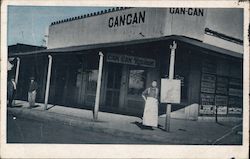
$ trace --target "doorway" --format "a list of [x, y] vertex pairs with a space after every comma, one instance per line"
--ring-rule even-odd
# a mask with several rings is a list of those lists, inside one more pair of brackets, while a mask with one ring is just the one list
[[108, 63], [108, 72], [107, 81], [106, 98], [106, 105], [114, 108], [118, 108], [119, 106], [120, 91], [121, 87], [122, 71], [122, 65], [118, 64]]

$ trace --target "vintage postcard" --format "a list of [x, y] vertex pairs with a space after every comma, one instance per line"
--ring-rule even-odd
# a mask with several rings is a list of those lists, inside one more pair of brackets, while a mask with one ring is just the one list
[[249, 3], [245, 1], [164, 1], [160, 0], [150, 1], [62, 1], [58, 0], [50, 1], [4, 0], [1, 5], [1, 158], [228, 158], [248, 158], [249, 134]]

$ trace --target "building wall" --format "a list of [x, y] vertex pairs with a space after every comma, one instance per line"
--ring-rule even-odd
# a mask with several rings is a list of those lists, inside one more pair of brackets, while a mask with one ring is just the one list
[[[52, 25], [49, 27], [49, 31], [48, 48], [54, 48], [72, 46], [92, 44], [103, 43], [118, 41], [124, 41], [136, 39], [155, 37], [159, 37], [163, 35], [163, 30], [164, 24], [161, 19], [156, 17], [165, 17], [166, 12], [162, 9], [152, 9], [138, 8], [136, 9], [127, 9], [122, 11], [109, 13], [96, 16], [92, 16], [90, 17], [56, 25]], [[116, 27], [109, 27], [109, 18], [116, 18], [116, 16], [121, 16], [125, 15], [127, 17], [129, 14], [134, 16], [136, 13], [138, 17], [140, 13], [143, 14], [145, 13], [145, 21], [139, 23], [139, 16], [138, 18], [138, 22], [133, 24]]]
[[241, 59], [236, 59], [223, 57], [211, 56], [202, 56], [201, 73], [201, 78], [200, 101], [201, 106], [199, 111], [199, 115], [212, 115], [216, 114], [216, 108], [218, 114], [222, 116], [232, 116], [237, 115], [242, 116], [243, 100], [243, 64]]
[[[242, 86], [243, 82], [242, 78], [243, 72], [243, 66], [242, 59], [221, 55], [217, 53], [207, 50], [203, 50], [200, 48], [194, 48], [191, 46], [184, 46], [182, 47], [178, 47], [177, 52], [181, 52], [181, 58], [185, 58], [190, 63], [180, 63], [181, 60], [176, 57], [176, 66], [175, 70], [180, 69], [182, 64], [189, 70], [187, 75], [188, 80], [184, 80], [184, 85], [188, 85], [187, 90], [187, 101], [183, 100], [180, 104], [172, 106], [173, 111], [170, 117], [176, 118], [196, 120], [198, 119], [198, 116], [206, 116], [215, 117], [217, 107], [218, 116], [230, 117], [231, 116], [241, 116], [243, 107], [242, 100], [243, 102], [242, 94], [243, 88]], [[182, 99], [183, 97], [184, 93], [182, 88]], [[179, 73], [175, 72], [175, 76]], [[185, 74], [183, 70], [181, 72]]]
[[[164, 8], [131, 8], [129, 9], [121, 10], [75, 20], [52, 25], [49, 27], [49, 31], [48, 48], [55, 48], [73, 46], [114, 42], [135, 40], [140, 39], [154, 38], [172, 35], [180, 35], [190, 37], [201, 40], [203, 40], [204, 31], [206, 15], [207, 10], [206, 9], [197, 9], [197, 12], [201, 10], [203, 14], [194, 14], [194, 8], [187, 9], [186, 10], [185, 14], [181, 14], [179, 9], [177, 14], [176, 9]], [[124, 18], [122, 17], [126, 17], [126, 21], [132, 24], [121, 24], [120, 18]], [[193, 14], [189, 15], [186, 11], [191, 10]], [[144, 15], [143, 21], [140, 15]], [[118, 18], [117, 23], [119, 25], [115, 25]]]
[[[161, 87], [160, 78], [168, 78], [169, 60], [170, 51], [169, 46], [173, 41], [163, 41], [114, 47], [109, 48], [94, 50], [90, 50], [83, 52], [76, 52], [62, 55], [52, 54], [53, 58], [49, 102], [51, 104], [55, 104], [74, 107], [93, 109], [95, 98], [98, 70], [99, 57], [96, 53], [100, 50], [104, 53], [104, 65], [101, 89], [101, 96], [100, 107], [101, 111], [107, 111], [132, 115], [141, 116], [143, 112], [144, 102], [141, 96], [142, 91], [151, 85], [152, 80], [157, 80], [159, 88]], [[181, 93], [181, 103], [172, 105], [172, 117], [182, 118], [196, 120], [200, 116], [214, 116], [215, 112], [215, 106], [217, 106], [220, 116], [242, 116], [242, 60], [191, 46], [177, 40], [178, 45], [175, 58], [175, 78], [182, 80]], [[37, 102], [43, 102], [46, 82], [48, 60], [47, 56], [22, 56], [21, 61], [17, 97], [19, 99], [27, 100], [28, 85], [30, 76], [35, 76], [39, 86]], [[133, 63], [122, 63], [119, 61], [108, 61], [107, 57], [110, 53], [121, 56], [136, 57], [155, 60], [155, 66], [137, 66]], [[159, 106], [159, 114], [165, 114], [165, 106], [162, 102]]]

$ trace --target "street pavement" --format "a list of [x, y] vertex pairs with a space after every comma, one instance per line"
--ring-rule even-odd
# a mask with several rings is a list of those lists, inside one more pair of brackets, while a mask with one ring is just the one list
[[[165, 122], [165, 118], [161, 116], [159, 118], [159, 127], [152, 130], [144, 128], [141, 123], [143, 119], [136, 117], [116, 114], [103, 112], [99, 112], [97, 121], [93, 121], [93, 112], [89, 110], [80, 109], [61, 106], [55, 106], [49, 105], [47, 110], [43, 110], [44, 106], [38, 103], [36, 108], [28, 109], [28, 103], [24, 101], [16, 101], [16, 106], [13, 108], [8, 108], [8, 132], [9, 142], [17, 142], [60, 143], [85, 143], [130, 144], [183, 144], [188, 145], [192, 144], [197, 145], [201, 144], [206, 145], [216, 144], [229, 145], [238, 145], [242, 143], [242, 134], [237, 132], [243, 131], [242, 130], [241, 122], [228, 122], [224, 121], [220, 123], [201, 121], [195, 121], [176, 119], [171, 118], [170, 127], [170, 132], [166, 132], [163, 128]], [[21, 127], [26, 127], [26, 131], [30, 132], [29, 130], [41, 124], [45, 133], [54, 135], [46, 135], [50, 138], [26, 141], [24, 136], [21, 141], [11, 137], [15, 134], [14, 129], [18, 130], [14, 123], [21, 123], [19, 125], [24, 125]], [[61, 132], [56, 135], [52, 133], [59, 129]], [[71, 136], [71, 138], [66, 140], [64, 136]], [[35, 126], [30, 126], [30, 121]], [[238, 129], [231, 129], [236, 127]], [[35, 131], [33, 135], [37, 133]], [[73, 130], [77, 132], [72, 132]]]
[[7, 143], [39, 143], [62, 144], [100, 144], [111, 143], [115, 144], [117, 143], [122, 144], [147, 144], [154, 143], [154, 141], [148, 141], [142, 140], [135, 138], [126, 138], [112, 135], [112, 134], [93, 132], [95, 131], [88, 131], [75, 127], [54, 122], [44, 122], [32, 120], [14, 116], [12, 115], [8, 115], [7, 132], [8, 130], [7, 139]]

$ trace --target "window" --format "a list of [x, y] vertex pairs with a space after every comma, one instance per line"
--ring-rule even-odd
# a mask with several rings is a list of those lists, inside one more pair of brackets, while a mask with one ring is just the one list
[[129, 81], [128, 94], [131, 95], [141, 95], [141, 93], [145, 90], [146, 82], [146, 71], [142, 69], [131, 69], [129, 72]]

